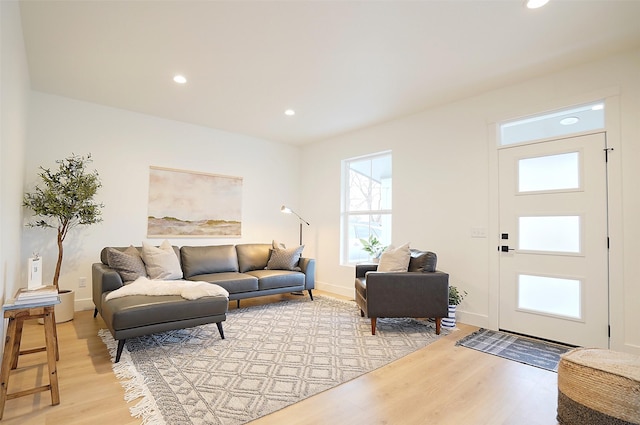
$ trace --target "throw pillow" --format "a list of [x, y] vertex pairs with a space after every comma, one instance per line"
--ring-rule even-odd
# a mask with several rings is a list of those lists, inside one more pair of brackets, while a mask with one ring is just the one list
[[410, 252], [409, 243], [407, 243], [397, 248], [391, 245], [382, 253], [377, 270], [379, 272], [407, 272], [410, 259]]
[[272, 243], [272, 249], [281, 248], [283, 249], [286, 248], [285, 244], [283, 243], [278, 242], [275, 240], [273, 240]]
[[271, 270], [287, 270], [300, 271], [301, 269], [297, 265], [301, 256], [304, 246], [304, 245], [293, 248], [281, 248], [274, 245], [272, 251], [271, 255], [267, 264], [266, 269]]
[[171, 280], [182, 279], [183, 275], [179, 260], [169, 241], [165, 240], [158, 248], [142, 241], [142, 258], [145, 264], [146, 269], [149, 279]]
[[426, 251], [422, 251], [414, 249], [410, 249], [411, 256], [408, 269], [409, 272], [436, 272], [437, 256], [434, 252]]
[[138, 251], [135, 247], [131, 246], [122, 251], [111, 247], [107, 248], [107, 261], [109, 266], [118, 272], [124, 282], [133, 281], [142, 276], [146, 277], [147, 275], [145, 265]]

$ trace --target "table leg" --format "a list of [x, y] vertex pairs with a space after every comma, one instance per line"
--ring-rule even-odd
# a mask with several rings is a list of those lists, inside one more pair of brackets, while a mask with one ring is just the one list
[[16, 335], [16, 328], [17, 324], [15, 318], [10, 317], [8, 325], [4, 352], [5, 354], [2, 361], [2, 365], [0, 375], [1, 382], [0, 385], [0, 419], [2, 419], [5, 404], [7, 397], [8, 384], [11, 367], [13, 363], [12, 357], [14, 352], [13, 347], [15, 343]]
[[51, 397], [52, 401], [52, 405], [58, 405], [60, 402], [60, 397], [58, 384], [57, 367], [56, 357], [57, 355], [56, 328], [55, 319], [53, 309], [53, 307], [47, 307], [45, 310], [44, 322], [45, 326], [45, 334], [47, 357], [49, 373]]
[[54, 338], [55, 346], [55, 350], [56, 360], [60, 361], [58, 360], [60, 359], [59, 352], [59, 348], [57, 334], [57, 328], [55, 314], [55, 306], [53, 310], [52, 308], [52, 319], [54, 324], [53, 329]]
[[20, 349], [22, 332], [24, 323], [24, 319], [20, 318], [15, 319], [16, 325], [16, 330], [15, 343], [13, 347], [12, 357], [13, 361], [11, 367], [12, 370], [17, 368], [18, 361], [20, 353]]

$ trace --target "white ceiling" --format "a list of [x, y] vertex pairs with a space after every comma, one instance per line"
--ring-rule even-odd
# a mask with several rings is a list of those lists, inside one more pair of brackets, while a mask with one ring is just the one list
[[[159, 1], [141, 0], [119, 1], [21, 1], [21, 11], [32, 89], [270, 140], [296, 144], [307, 143], [417, 112], [423, 109], [640, 46], [640, 1], [584, 0], [553, 0], [541, 10], [527, 10], [521, 0], [377, 1]], [[185, 74], [189, 83], [179, 86], [171, 80], [175, 73]], [[283, 115], [286, 108], [296, 109], [294, 118]]]

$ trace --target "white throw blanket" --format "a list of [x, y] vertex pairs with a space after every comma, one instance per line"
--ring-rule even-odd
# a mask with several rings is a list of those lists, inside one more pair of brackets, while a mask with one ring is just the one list
[[228, 291], [218, 285], [205, 282], [178, 280], [151, 280], [146, 277], [139, 277], [135, 281], [109, 293], [105, 299], [108, 300], [121, 297], [133, 295], [150, 295], [154, 296], [167, 295], [179, 295], [188, 300], [193, 300], [207, 296], [220, 296], [229, 297]]

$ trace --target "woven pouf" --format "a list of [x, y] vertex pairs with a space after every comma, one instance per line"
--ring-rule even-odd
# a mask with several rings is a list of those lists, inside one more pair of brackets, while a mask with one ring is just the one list
[[557, 420], [561, 425], [598, 425], [602, 424], [613, 425], [640, 425], [640, 356], [601, 349], [576, 348], [561, 356], [558, 368], [558, 397]]

